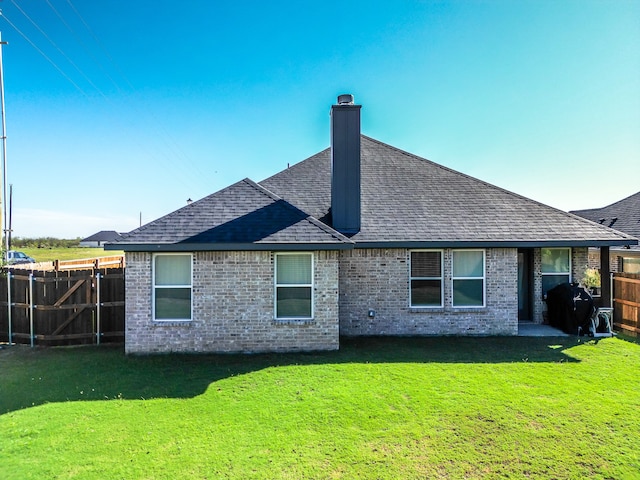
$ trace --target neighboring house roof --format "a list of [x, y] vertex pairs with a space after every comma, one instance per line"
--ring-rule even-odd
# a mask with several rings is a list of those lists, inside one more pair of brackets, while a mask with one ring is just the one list
[[640, 239], [640, 192], [639, 192], [612, 204], [601, 208], [578, 210], [572, 211], [571, 213], [605, 226], [610, 227]]
[[331, 151], [327, 149], [257, 184], [246, 179], [124, 235], [122, 240], [111, 247], [131, 251], [236, 250], [317, 249], [419, 247], [457, 247], [607, 246], [637, 244], [633, 237], [534, 201], [367, 137], [361, 135], [361, 229], [349, 239], [331, 227]]
[[[360, 246], [415, 246], [432, 244], [469, 246], [474, 245], [491, 246], [534, 246], [556, 244], [577, 246], [625, 244], [631, 237], [534, 201], [362, 135], [361, 139], [362, 215], [361, 231], [350, 238]], [[319, 153], [261, 182], [261, 185], [304, 210], [330, 224], [331, 184], [331, 169], [330, 148]]]
[[81, 242], [112, 242], [121, 240], [121, 235], [115, 231], [101, 231], [92, 235], [81, 240]]
[[341, 234], [250, 180], [245, 179], [124, 235], [118, 246], [129, 251], [140, 250], [149, 250], [148, 245], [153, 244], [166, 251], [175, 250], [215, 250], [260, 249], [267, 250], [307, 248], [311, 245], [317, 249], [333, 249], [350, 248], [353, 242]]

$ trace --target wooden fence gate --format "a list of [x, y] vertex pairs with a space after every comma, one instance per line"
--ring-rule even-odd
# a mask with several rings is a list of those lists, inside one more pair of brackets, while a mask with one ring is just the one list
[[111, 342], [122, 342], [124, 338], [124, 268], [107, 269], [52, 271], [38, 271], [32, 272], [21, 270], [3, 272], [0, 279], [0, 342], [19, 343], [34, 345], [63, 345]]
[[640, 335], [640, 274], [620, 273], [615, 273], [613, 277], [614, 307], [614, 327], [628, 334], [636, 335]]

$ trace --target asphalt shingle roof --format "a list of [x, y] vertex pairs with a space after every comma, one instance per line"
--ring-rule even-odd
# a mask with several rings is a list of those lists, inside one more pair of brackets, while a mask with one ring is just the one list
[[104, 242], [108, 242], [117, 241], [122, 238], [119, 233], [115, 231], [101, 231], [92, 235], [81, 240], [81, 242], [99, 241]]
[[630, 236], [566, 212], [539, 203], [391, 146], [363, 135], [361, 139], [361, 230], [349, 239], [331, 228], [331, 166], [329, 148], [259, 183], [245, 179], [124, 235], [117, 248], [129, 250], [149, 250], [149, 244], [162, 249], [172, 245], [176, 249], [224, 249], [312, 247], [341, 248], [385, 246], [454, 245], [467, 246], [538, 246], [542, 245], [583, 246], [619, 245], [638, 242]]
[[117, 245], [165, 244], [186, 244], [209, 249], [213, 245], [262, 244], [270, 248], [276, 245], [307, 244], [326, 245], [333, 248], [352, 244], [350, 240], [267, 190], [249, 179], [245, 179], [224, 189], [195, 202], [128, 233], [123, 235], [123, 240]]
[[626, 198], [607, 206], [601, 208], [580, 210], [572, 211], [571, 213], [603, 225], [610, 227], [640, 239], [640, 191]]
[[[389, 242], [394, 243], [420, 242], [477, 243], [530, 243], [571, 241], [576, 242], [607, 242], [628, 240], [630, 236], [592, 223], [563, 211], [547, 206], [362, 135], [361, 139], [362, 213], [362, 225], [359, 233], [350, 238], [358, 244]], [[266, 188], [330, 225], [330, 190], [331, 180], [330, 149], [327, 149], [261, 182]]]

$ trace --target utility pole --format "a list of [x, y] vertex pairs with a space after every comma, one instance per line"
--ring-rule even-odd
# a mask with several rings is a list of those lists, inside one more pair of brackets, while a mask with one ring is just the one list
[[11, 250], [12, 246], [12, 207], [13, 189], [13, 185], [9, 183], [9, 206], [8, 225], [8, 229], [7, 233], [8, 239], [8, 250]]
[[0, 33], [0, 98], [1, 120], [1, 125], [2, 161], [2, 232], [4, 236], [4, 251], [3, 260], [7, 259], [7, 253], [9, 249], [9, 241], [7, 227], [7, 170], [6, 147], [6, 136], [5, 113], [4, 84], [3, 62], [2, 55], [2, 46], [8, 43], [1, 41], [1, 31]]

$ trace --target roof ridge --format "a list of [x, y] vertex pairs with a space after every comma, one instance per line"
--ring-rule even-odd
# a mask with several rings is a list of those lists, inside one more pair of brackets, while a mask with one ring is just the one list
[[261, 193], [276, 201], [282, 200], [286, 202], [286, 201], [276, 194], [270, 191], [258, 183], [247, 177], [240, 181], [246, 183]]
[[208, 195], [176, 209], [154, 220], [121, 235], [125, 238], [146, 230], [156, 224], [166, 219], [170, 219], [184, 209], [189, 208], [195, 208], [196, 205], [215, 195], [217, 195], [238, 185], [250, 179], [245, 178], [227, 186]]
[[245, 181], [262, 193], [277, 201], [282, 201], [288, 207], [304, 215], [306, 220], [326, 233], [327, 233], [339, 240], [346, 243], [355, 243], [350, 239], [334, 229], [325, 224], [316, 218], [290, 202], [277, 195], [258, 183], [246, 177]]
[[260, 184], [262, 182], [267, 182], [272, 179], [272, 178], [282, 174], [287, 171], [296, 169], [302, 166], [306, 161], [323, 154], [325, 151], [330, 150], [331, 147], [329, 146], [302, 160], [290, 165], [288, 164], [287, 168], [280, 170], [266, 178], [256, 183]]
[[640, 204], [640, 191], [630, 195], [622, 199], [605, 206], [596, 208], [586, 209], [574, 210], [571, 212], [594, 212], [603, 211], [619, 205], [623, 203], [627, 203], [634, 197], [638, 196], [638, 201]]
[[599, 208], [585, 209], [574, 210], [570, 210], [569, 213], [575, 214], [588, 213], [593, 213], [601, 211], [607, 207], [603, 207]]

